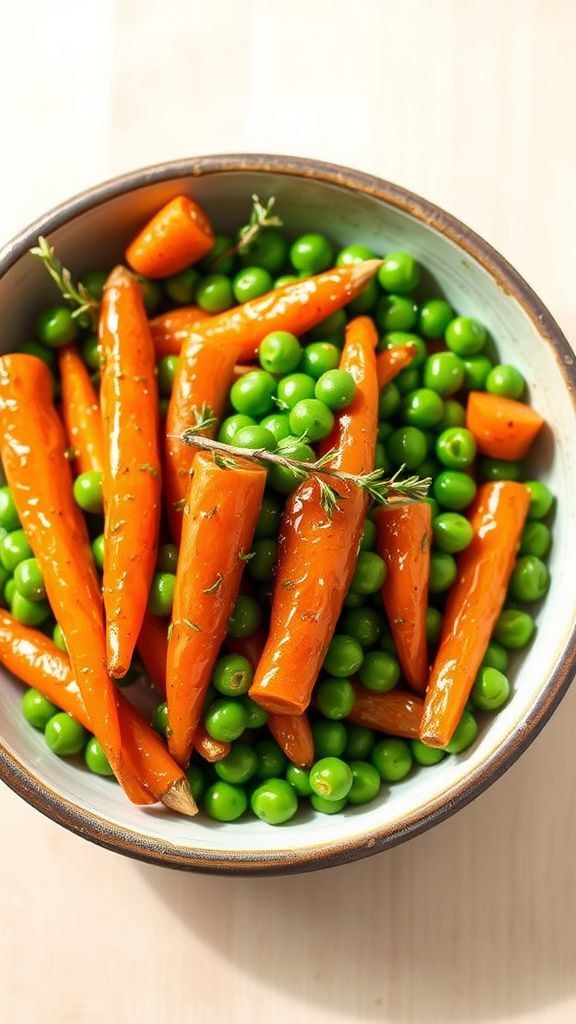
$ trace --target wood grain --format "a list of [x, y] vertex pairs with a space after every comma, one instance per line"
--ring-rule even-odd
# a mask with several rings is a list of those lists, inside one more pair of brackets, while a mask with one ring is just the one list
[[[43, 210], [94, 181], [154, 160], [205, 152], [256, 150], [310, 155], [359, 167], [408, 186], [449, 209], [494, 243], [533, 285], [569, 335], [576, 336], [574, 273], [576, 134], [571, 127], [576, 86], [576, 17], [571, 0], [360, 0], [293, 0], [289, 6], [256, 0], [210, 4], [202, 0], [101, 0], [96, 7], [66, 0], [23, 0], [0, 8], [0, 116], [3, 157], [0, 167], [0, 233], [3, 240]], [[512, 1018], [532, 1024], [568, 1024], [576, 1019], [576, 875], [572, 864], [576, 832], [576, 778], [573, 737], [576, 697], [573, 691], [532, 748], [510, 773], [477, 802], [431, 833], [371, 861], [309, 876], [257, 880], [196, 878], [138, 865], [90, 846], [43, 819], [4, 788], [0, 793], [2, 895], [0, 965], [3, 1017], [13, 1024], [107, 1024], [126, 1021], [261, 1024], [327, 1024], [336, 1020], [420, 1024], [480, 1024]]]

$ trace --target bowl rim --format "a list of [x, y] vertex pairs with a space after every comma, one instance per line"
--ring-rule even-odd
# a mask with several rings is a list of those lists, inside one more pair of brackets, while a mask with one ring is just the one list
[[[476, 798], [507, 771], [534, 740], [564, 697], [576, 668], [576, 621], [572, 626], [560, 658], [541, 693], [524, 720], [522, 729], [508, 737], [474, 772], [428, 806], [415, 810], [400, 823], [378, 827], [342, 840], [296, 849], [229, 852], [186, 848], [118, 826], [70, 802], [25, 768], [0, 742], [0, 778], [16, 793], [53, 821], [103, 847], [155, 865], [212, 873], [255, 875], [301, 872], [347, 863], [388, 849], [435, 826]], [[313, 159], [269, 154], [223, 154], [187, 158], [156, 164], [121, 175], [79, 193], [34, 221], [0, 250], [0, 278], [26, 253], [40, 234], [48, 235], [83, 213], [114, 198], [149, 185], [159, 184], [183, 177], [198, 177], [226, 172], [259, 172], [307, 178], [372, 197], [401, 210], [447, 237], [491, 275], [498, 287], [513, 297], [533, 323], [555, 358], [576, 412], [576, 361], [569, 343], [547, 308], [517, 271], [492, 246], [451, 214], [407, 189], [367, 173]]]

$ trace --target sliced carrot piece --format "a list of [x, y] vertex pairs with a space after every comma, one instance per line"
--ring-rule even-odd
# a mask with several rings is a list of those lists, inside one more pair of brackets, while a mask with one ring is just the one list
[[525, 457], [544, 423], [543, 418], [531, 407], [515, 400], [483, 392], [469, 392], [466, 415], [466, 425], [475, 438], [478, 450], [481, 454], [504, 460], [518, 460]]
[[214, 244], [214, 236], [208, 216], [199, 204], [187, 196], [178, 196], [163, 206], [138, 234], [126, 250], [126, 258], [130, 267], [138, 273], [153, 278], [170, 276], [179, 272], [199, 260], [209, 252]]

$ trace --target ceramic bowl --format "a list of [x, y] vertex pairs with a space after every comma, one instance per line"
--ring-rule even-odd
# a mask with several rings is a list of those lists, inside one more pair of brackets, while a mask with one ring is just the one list
[[75, 275], [94, 266], [109, 266], [121, 258], [126, 244], [149, 215], [173, 196], [186, 191], [207, 207], [218, 231], [231, 231], [244, 220], [252, 193], [277, 196], [277, 208], [293, 234], [320, 228], [343, 245], [361, 241], [379, 253], [402, 248], [411, 251], [457, 311], [480, 318], [496, 341], [501, 360], [518, 365], [529, 382], [530, 400], [551, 426], [537, 442], [533, 468], [558, 496], [550, 565], [552, 582], [549, 595], [537, 613], [537, 632], [531, 647], [518, 658], [512, 672], [513, 696], [501, 714], [482, 722], [479, 739], [465, 754], [447, 759], [433, 769], [419, 769], [397, 786], [383, 788], [377, 802], [330, 817], [301, 810], [299, 818], [277, 829], [254, 820], [225, 825], [201, 819], [188, 820], [160, 810], [143, 810], [129, 804], [117, 786], [50, 754], [41, 735], [25, 725], [20, 712], [21, 685], [3, 678], [0, 691], [0, 774], [6, 783], [39, 810], [71, 830], [110, 849], [161, 865], [197, 870], [249, 873], [312, 869], [340, 863], [381, 851], [425, 830], [457, 811], [497, 779], [534, 739], [559, 702], [571, 680], [575, 664], [576, 556], [575, 375], [573, 353], [549, 312], [513, 268], [485, 242], [451, 216], [404, 189], [365, 174], [309, 160], [266, 156], [228, 156], [191, 159], [138, 171], [83, 193], [36, 222], [0, 253], [1, 349], [14, 349], [31, 334], [35, 312], [55, 299], [46, 271], [26, 252], [40, 234], [48, 236]]

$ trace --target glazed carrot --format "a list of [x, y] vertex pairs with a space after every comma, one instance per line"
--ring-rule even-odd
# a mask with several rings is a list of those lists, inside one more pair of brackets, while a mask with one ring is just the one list
[[402, 346], [396, 345], [384, 350], [377, 355], [376, 359], [378, 382], [379, 389], [381, 390], [389, 383], [404, 369], [411, 364], [417, 353], [416, 346], [408, 344]]
[[61, 380], [62, 396], [62, 413], [69, 444], [75, 451], [74, 465], [77, 475], [89, 471], [102, 471], [104, 458], [104, 444], [102, 423], [97, 395], [86, 366], [74, 345], [68, 345], [58, 350], [58, 362]]
[[[0, 611], [0, 662], [24, 683], [35, 688], [62, 710], [74, 716], [88, 731], [92, 731], [91, 721], [78, 686], [73, 677], [69, 659], [45, 634], [21, 624], [5, 611]], [[147, 803], [162, 799], [168, 805], [184, 813], [192, 814], [196, 812], [183, 772], [173, 761], [159, 736], [122, 694], [118, 694], [118, 713], [123, 735], [124, 748], [148, 794]]]
[[206, 213], [198, 203], [186, 196], [178, 196], [162, 207], [138, 234], [126, 250], [126, 259], [131, 268], [140, 274], [153, 278], [164, 277], [178, 273], [199, 260], [211, 250], [214, 244], [214, 237], [211, 225]]
[[207, 732], [200, 722], [194, 736], [194, 748], [204, 759], [210, 763], [214, 763], [224, 759], [230, 753], [231, 745], [230, 743], [213, 739]]
[[356, 684], [356, 701], [353, 709], [347, 717], [347, 721], [397, 737], [418, 738], [423, 706], [422, 700], [398, 689], [385, 693], [373, 693]]
[[78, 681], [94, 732], [103, 746], [111, 766], [134, 803], [148, 798], [123, 758], [120, 724], [117, 711], [117, 692], [105, 669], [105, 633], [100, 589], [91, 555], [88, 533], [83, 515], [73, 499], [71, 469], [65, 457], [66, 439], [63, 426], [52, 404], [52, 378], [47, 366], [34, 356], [14, 354], [0, 358], [0, 454], [23, 528], [40, 566], [51, 607], [65, 634], [75, 677]]
[[[280, 528], [278, 558], [275, 577], [269, 635], [249, 692], [252, 698], [269, 711], [281, 714], [301, 714], [307, 707], [353, 575], [367, 506], [367, 498], [354, 484], [337, 484], [342, 500], [330, 519], [324, 510], [318, 479], [314, 477], [301, 484], [288, 498]], [[335, 468], [357, 474], [373, 470], [377, 425], [378, 394], [375, 353], [377, 334], [371, 319], [361, 316], [348, 325], [340, 367], [354, 375], [357, 389], [353, 403], [337, 417], [333, 434], [323, 443], [322, 452], [336, 447], [337, 453], [331, 465]]]
[[130, 273], [121, 266], [111, 272], [105, 287], [100, 314], [99, 337], [103, 362], [101, 377], [101, 405], [106, 440], [103, 487], [105, 511], [105, 547], [103, 577], [103, 590], [106, 615], [107, 658], [109, 673], [121, 678], [128, 670], [146, 609], [150, 584], [155, 568], [161, 507], [161, 491], [157, 385], [155, 377], [155, 356], [140, 287]]
[[[230, 389], [233, 382], [237, 352], [233, 346], [225, 346], [202, 340], [195, 340], [192, 335], [182, 349], [169, 402], [166, 421], [165, 462], [165, 493], [168, 522], [174, 540], [179, 543], [182, 528], [183, 508], [196, 449], [179, 439], [183, 432], [192, 425], [203, 406], [207, 406], [218, 422], [221, 419], [226, 408]], [[217, 421], [212, 427], [207, 427], [203, 432], [204, 436], [215, 437], [218, 427]]]
[[210, 314], [195, 306], [177, 308], [161, 314], [150, 321], [150, 328], [157, 358], [169, 355], [179, 355], [184, 341], [191, 327], [210, 318]]
[[542, 417], [531, 407], [515, 400], [484, 392], [469, 392], [466, 415], [466, 425], [474, 436], [479, 453], [495, 458], [506, 460], [518, 460], [525, 457], [544, 423]]
[[285, 285], [262, 296], [198, 323], [194, 306], [187, 321], [184, 307], [152, 322], [157, 352], [178, 354], [186, 339], [215, 340], [222, 344], [237, 347], [239, 362], [249, 362], [256, 357], [260, 343], [267, 334], [276, 330], [287, 330], [298, 336], [309, 330], [354, 298], [374, 277], [382, 261], [370, 260], [349, 266], [328, 270], [316, 276]]
[[529, 505], [529, 492], [522, 484], [506, 481], [483, 484], [479, 489], [471, 513], [474, 536], [470, 545], [459, 556], [457, 578], [449, 593], [444, 614], [440, 643], [430, 677], [420, 735], [422, 742], [435, 747], [444, 747], [450, 740], [459, 721], [505, 599], [508, 584]]
[[229, 469], [222, 468], [210, 457], [200, 453], [195, 456], [194, 471], [184, 509], [182, 540], [178, 561], [167, 662], [167, 697], [170, 726], [169, 749], [177, 761], [184, 766], [188, 763], [210, 676], [227, 630], [227, 626], [239, 589], [244, 563], [242, 556], [250, 550], [263, 495], [266, 478], [265, 469], [246, 462]]
[[431, 507], [426, 501], [380, 508], [376, 513], [375, 519], [377, 534], [376, 550], [386, 563], [387, 573], [381, 594], [403, 673], [409, 685], [419, 693], [425, 693], [428, 674], [428, 663], [426, 629], [426, 616], [430, 567], [431, 521]]

